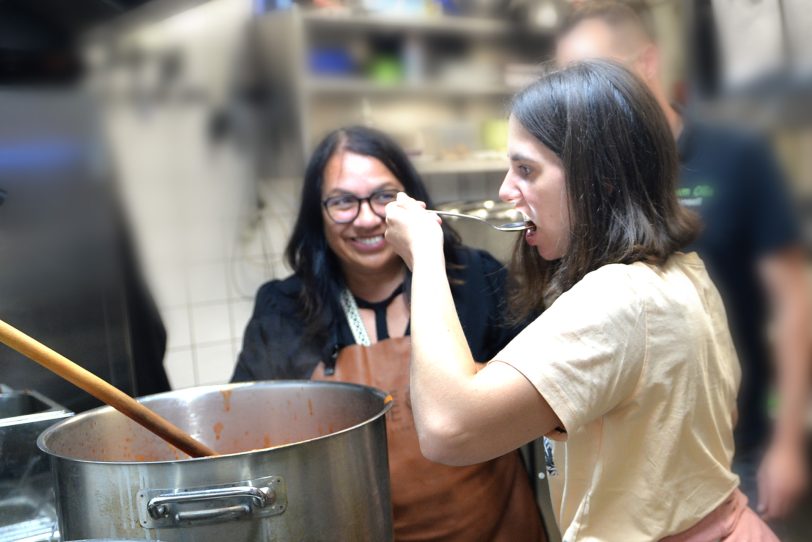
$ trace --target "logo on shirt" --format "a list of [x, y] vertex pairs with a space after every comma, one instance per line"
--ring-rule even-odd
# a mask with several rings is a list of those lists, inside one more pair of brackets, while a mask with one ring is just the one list
[[543, 441], [545, 456], [545, 460], [547, 475], [552, 477], [553, 476], [558, 476], [558, 472], [554, 460], [552, 441], [546, 437], [543, 437]]
[[706, 199], [712, 198], [714, 195], [714, 189], [712, 186], [705, 184], [698, 184], [692, 187], [682, 187], [677, 190], [677, 195], [682, 205], [689, 207], [701, 207]]

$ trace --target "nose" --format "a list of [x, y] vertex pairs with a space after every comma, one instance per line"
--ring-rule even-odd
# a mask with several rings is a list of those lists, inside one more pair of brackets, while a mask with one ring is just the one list
[[511, 172], [509, 169], [499, 189], [499, 196], [501, 200], [509, 203], [520, 199], [521, 194], [512, 178]]
[[370, 201], [361, 202], [358, 215], [353, 223], [356, 227], [375, 227], [379, 225], [383, 219], [372, 211]]

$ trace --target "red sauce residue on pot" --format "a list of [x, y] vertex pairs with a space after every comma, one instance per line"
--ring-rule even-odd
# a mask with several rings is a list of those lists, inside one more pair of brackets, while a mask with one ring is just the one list
[[272, 446], [271, 440], [268, 434], [265, 434], [263, 437], [263, 444], [265, 448], [268, 448]]
[[180, 460], [181, 458], [181, 454], [180, 450], [171, 444], [167, 443], [165, 443], [170, 452], [174, 457], [175, 460]]
[[222, 435], [222, 431], [224, 427], [223, 423], [218, 421], [214, 424], [213, 429], [215, 433], [216, 440], [220, 440]]
[[224, 411], [226, 412], [230, 412], [231, 408], [231, 400], [232, 390], [221, 390], [220, 393], [222, 394], [224, 402]]
[[141, 462], [145, 462], [160, 461], [164, 459], [158, 455], [152, 454], [136, 454], [134, 457], [135, 461]]
[[308, 407], [309, 415], [312, 416], [314, 414], [312, 402], [309, 398], [308, 401]]

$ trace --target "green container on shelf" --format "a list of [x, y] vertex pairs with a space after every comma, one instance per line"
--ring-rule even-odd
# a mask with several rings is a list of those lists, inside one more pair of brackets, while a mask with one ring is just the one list
[[481, 138], [485, 149], [503, 152], [507, 151], [508, 123], [507, 119], [490, 119], [483, 122], [481, 128]]
[[368, 68], [368, 75], [372, 81], [379, 84], [388, 85], [398, 84], [403, 81], [404, 75], [403, 63], [397, 57], [387, 56], [379, 56], [372, 59]]

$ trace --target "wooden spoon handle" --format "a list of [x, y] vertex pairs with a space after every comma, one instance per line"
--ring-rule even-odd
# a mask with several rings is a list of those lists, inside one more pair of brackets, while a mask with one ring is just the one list
[[168, 421], [107, 382], [0, 319], [0, 341], [16, 351], [41, 365], [119, 411], [179, 449], [192, 457], [213, 456], [218, 455], [215, 451], [201, 443]]

